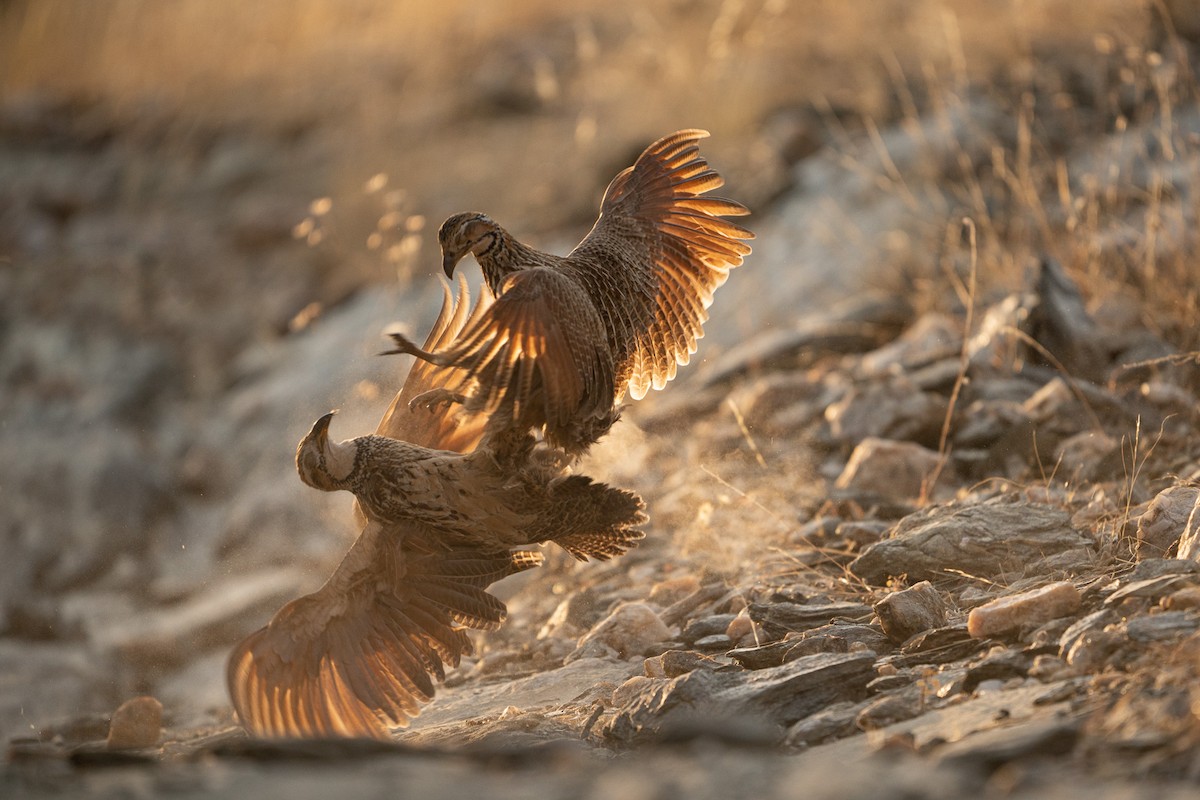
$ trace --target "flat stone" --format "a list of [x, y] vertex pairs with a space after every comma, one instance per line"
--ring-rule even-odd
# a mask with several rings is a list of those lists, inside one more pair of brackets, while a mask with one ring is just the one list
[[1117, 605], [1130, 598], [1156, 599], [1173, 592], [1179, 588], [1200, 582], [1200, 576], [1194, 575], [1169, 574], [1130, 582], [1123, 585], [1105, 599], [1105, 605]]
[[823, 654], [804, 657], [778, 667], [754, 671], [732, 672], [697, 670], [665, 683], [655, 683], [622, 708], [606, 727], [606, 735], [618, 741], [627, 742], [659, 735], [666, 729], [697, 719], [755, 719], [779, 726], [786, 726], [835, 702], [858, 699], [865, 695], [865, 686], [874, 676], [874, 653], [867, 652], [850, 654]]
[[943, 581], [956, 578], [955, 570], [981, 578], [996, 578], [1008, 573], [1032, 573], [1049, 557], [1068, 551], [1094, 548], [1094, 543], [1071, 527], [1068, 515], [1059, 508], [1035, 503], [989, 501], [976, 505], [952, 505], [935, 507], [909, 515], [899, 522], [889, 537], [868, 548], [848, 566], [854, 574], [874, 585], [882, 585], [890, 577], [905, 575], [911, 580]]
[[860, 732], [855, 720], [867, 702], [856, 702], [844, 701], [835, 703], [808, 716], [792, 725], [785, 738], [785, 744], [792, 747], [812, 746]]
[[[894, 441], [869, 436], [860, 442], [852, 452], [845, 468], [835, 481], [835, 488], [845, 490], [871, 490], [899, 500], [919, 498], [926, 490], [933, 492], [933, 477], [943, 462], [937, 452], [912, 442]], [[954, 469], [947, 463], [938, 479], [944, 486]]]
[[680, 635], [683, 642], [691, 644], [702, 638], [720, 634], [725, 634], [730, 624], [737, 615], [731, 614], [717, 614], [690, 620], [684, 627]]
[[898, 376], [886, 382], [872, 383], [865, 387], [852, 389], [845, 397], [826, 408], [825, 415], [832, 437], [840, 443], [858, 443], [869, 438], [900, 441], [911, 441], [935, 446], [945, 416], [947, 399], [939, 394], [921, 391], [908, 380]]
[[1077, 719], [1048, 718], [1017, 725], [1008, 725], [978, 732], [934, 750], [934, 757], [943, 763], [970, 767], [990, 772], [1002, 765], [1029, 756], [1057, 756], [1070, 753], [1078, 740], [1082, 722]]
[[1168, 611], [1163, 613], [1143, 615], [1130, 619], [1125, 630], [1131, 640], [1141, 643], [1176, 640], [1195, 632], [1200, 626], [1200, 615], [1191, 611]]
[[1080, 593], [1072, 583], [1063, 581], [1054, 583], [1035, 589], [999, 598], [972, 609], [968, 616], [968, 631], [973, 638], [989, 638], [1028, 625], [1033, 626], [1074, 613], [1081, 605]]
[[751, 618], [773, 637], [792, 631], [804, 631], [827, 624], [839, 618], [857, 619], [869, 615], [872, 610], [870, 606], [861, 603], [841, 602], [805, 604], [799, 603], [779, 602], [777, 603], [753, 603], [748, 607]]

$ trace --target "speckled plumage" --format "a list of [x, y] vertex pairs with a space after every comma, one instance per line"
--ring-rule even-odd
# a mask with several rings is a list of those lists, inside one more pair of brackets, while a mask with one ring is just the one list
[[468, 411], [489, 416], [488, 430], [543, 428], [547, 441], [575, 456], [583, 452], [613, 424], [626, 391], [635, 399], [664, 386], [696, 350], [714, 292], [752, 249], [743, 242], [754, 234], [722, 218], [747, 214], [745, 207], [729, 200], [701, 195], [724, 184], [699, 153], [698, 141], [708, 135], [704, 130], [683, 130], [655, 142], [608, 186], [593, 231], [566, 257], [540, 252], [521, 243], [485, 214], [469, 213], [451, 216], [438, 232], [448, 276], [467, 253], [474, 254], [496, 301], [479, 313], [453, 342], [438, 348], [421, 348], [400, 335], [394, 336], [397, 352], [411, 353], [430, 362], [461, 370], [452, 385]]
[[[562, 544], [577, 557], [607, 558], [623, 542], [626, 548], [642, 536], [633, 527], [645, 521], [640, 497], [566, 472], [562, 459], [526, 435], [523, 448], [500, 464], [490, 450], [481, 448], [465, 454], [430, 448], [375, 434], [333, 443], [327, 434], [332, 414], [321, 417], [297, 448], [297, 465], [302, 481], [324, 491], [352, 491], [365, 518], [384, 525], [405, 523], [426, 540], [426, 547], [501, 549], [551, 542]], [[572, 541], [609, 541], [601, 552], [586, 552]]]

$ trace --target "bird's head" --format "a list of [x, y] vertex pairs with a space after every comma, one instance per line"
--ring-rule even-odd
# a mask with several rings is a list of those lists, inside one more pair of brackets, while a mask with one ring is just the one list
[[457, 263], [470, 252], [479, 257], [488, 251], [496, 242], [499, 235], [499, 228], [495, 222], [486, 215], [475, 212], [468, 212], [454, 215], [446, 220], [439, 230], [438, 236], [443, 258], [443, 269], [448, 278], [452, 277]]
[[296, 466], [301, 480], [308, 486], [325, 491], [333, 491], [344, 488], [354, 470], [357, 452], [357, 444], [354, 440], [339, 442], [330, 441], [329, 427], [335, 412], [331, 412], [317, 419], [310, 431], [299, 443], [296, 454]]

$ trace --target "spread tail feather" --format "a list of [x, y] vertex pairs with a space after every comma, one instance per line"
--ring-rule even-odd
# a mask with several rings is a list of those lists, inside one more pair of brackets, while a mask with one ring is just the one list
[[615, 488], [582, 475], [573, 475], [556, 482], [549, 490], [558, 530], [548, 538], [579, 560], [606, 560], [625, 553], [646, 535], [635, 527], [648, 521], [642, 498], [635, 493]]

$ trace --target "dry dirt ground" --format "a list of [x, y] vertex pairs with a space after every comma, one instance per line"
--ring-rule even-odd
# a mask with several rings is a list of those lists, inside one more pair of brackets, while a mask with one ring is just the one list
[[[782, 796], [1194, 796], [1200, 776], [1200, 600], [1197, 399], [1200, 114], [1195, 75], [1200, 19], [1187, 2], [939, 0], [871, 3], [685, 0], [658, 3], [264, 2], [240, 8], [201, 0], [0, 3], [0, 377], [0, 733], [10, 745], [0, 784], [4, 795], [328, 796], [329, 792], [651, 797]], [[605, 182], [655, 136], [692, 125], [713, 131], [704, 151], [753, 214], [756, 252], [719, 293], [699, 357], [672, 386], [637, 405], [583, 468], [644, 495], [651, 515], [643, 547], [610, 564], [573, 564], [563, 557], [495, 588], [510, 605], [508, 626], [485, 638], [396, 747], [358, 743], [261, 744], [237, 732], [221, 682], [228, 648], [286, 601], [320, 584], [352, 537], [348, 499], [308, 491], [295, 477], [291, 454], [315, 416], [339, 406], [344, 431], [372, 429], [405, 368], [374, 355], [389, 324], [421, 332], [438, 308], [436, 226], [452, 211], [483, 209], [531, 243], [562, 252], [588, 228]], [[121, 752], [103, 747], [114, 708], [141, 693], [164, 703], [158, 746]]]

